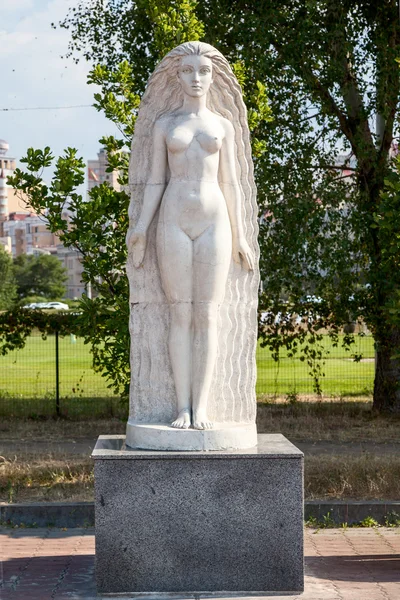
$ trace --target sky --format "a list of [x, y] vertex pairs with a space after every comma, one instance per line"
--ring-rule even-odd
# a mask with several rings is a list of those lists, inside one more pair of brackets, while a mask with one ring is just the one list
[[[9, 143], [9, 156], [15, 158], [20, 167], [19, 159], [24, 156], [28, 147], [41, 148], [49, 146], [57, 158], [68, 147], [74, 147], [85, 161], [96, 158], [100, 147], [98, 140], [104, 135], [117, 134], [116, 127], [91, 106], [87, 108], [78, 108], [38, 110], [14, 110], [19, 108], [60, 107], [93, 104], [93, 96], [97, 88], [87, 84], [86, 80], [90, 65], [83, 60], [76, 64], [71, 59], [61, 58], [66, 54], [70, 33], [62, 29], [51, 29], [51, 22], [58, 23], [67, 13], [69, 7], [77, 4], [79, 0], [0, 0], [0, 137]], [[48, 172], [44, 178], [49, 179]]]

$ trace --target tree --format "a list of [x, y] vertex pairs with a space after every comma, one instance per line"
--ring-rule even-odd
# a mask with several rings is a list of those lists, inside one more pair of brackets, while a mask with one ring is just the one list
[[0, 271], [1, 275], [0, 282], [0, 311], [8, 310], [12, 308], [16, 299], [16, 285], [13, 270], [13, 263], [11, 257], [0, 244]]
[[[127, 61], [115, 62], [109, 69], [106, 64], [94, 66], [87, 81], [101, 86], [101, 93], [95, 94], [95, 107], [100, 110], [117, 125], [121, 133], [121, 139], [110, 137], [100, 139], [108, 152], [109, 171], [118, 170], [121, 190], [115, 190], [106, 183], [92, 189], [87, 200], [75, 191], [84, 181], [84, 163], [74, 148], [68, 148], [56, 162], [53, 180], [48, 187], [41, 178], [43, 168], [50, 166], [54, 159], [48, 146], [43, 150], [28, 149], [26, 157], [20, 161], [26, 165], [26, 170], [16, 169], [7, 182], [22, 193], [34, 210], [46, 216], [50, 231], [57, 233], [65, 246], [77, 248], [82, 257], [83, 279], [97, 289], [98, 295], [95, 299], [82, 298], [77, 323], [80, 333], [91, 346], [95, 366], [109, 381], [109, 387], [124, 398], [128, 397], [130, 376], [129, 361], [129, 291], [125, 272], [126, 254], [125, 237], [127, 229], [129, 197], [125, 191], [128, 181], [129, 153], [123, 151], [125, 147], [130, 147], [137, 111], [147, 76], [161, 56], [181, 42], [197, 39], [204, 33], [204, 27], [195, 14], [196, 3], [191, 0], [182, 0], [175, 2], [152, 0], [140, 4], [137, 23], [126, 21], [126, 28], [134, 27], [137, 34], [145, 40], [138, 55], [140, 59], [130, 65]], [[271, 119], [264, 86], [259, 82], [248, 85], [244, 64], [239, 61], [233, 65], [237, 76], [247, 94], [250, 128], [255, 131], [262, 120]], [[253, 152], [259, 156], [265, 149], [263, 141], [253, 136]], [[86, 32], [90, 35], [91, 24]], [[66, 205], [70, 216], [66, 216]]]
[[[385, 209], [386, 182], [394, 172], [389, 153], [398, 127], [400, 32], [397, 1], [389, 0], [374, 3], [361, 0], [316, 0], [306, 3], [293, 0], [205, 0], [200, 3], [165, 0], [157, 5], [151, 0], [110, 0], [106, 5], [100, 0], [82, 3], [61, 23], [71, 31], [70, 51], [92, 62], [105, 64], [112, 71], [122, 59], [137, 66], [134, 88], [139, 93], [157, 58], [156, 45], [161, 22], [179, 13], [183, 5], [190, 7], [204, 24], [204, 40], [214, 44], [234, 62], [242, 61], [249, 81], [258, 80], [267, 86], [274, 121], [260, 121], [257, 127], [257, 138], [268, 145], [268, 151], [258, 158], [256, 172], [261, 208], [265, 217], [260, 237], [264, 291], [260, 306], [272, 316], [264, 333], [265, 341], [278, 353], [283, 344], [295, 353], [299, 341], [307, 336], [306, 357], [312, 369], [320, 353], [320, 333], [326, 325], [338, 343], [339, 327], [349, 320], [363, 319], [373, 333], [376, 345], [377, 365], [374, 389], [374, 409], [396, 412], [400, 410], [400, 363], [397, 357], [400, 345], [400, 330], [395, 317], [400, 281], [400, 271], [387, 268], [386, 256], [389, 237], [381, 224], [389, 227], [392, 238], [398, 235], [397, 219], [391, 220]], [[302, 314], [304, 323], [300, 329], [293, 326], [292, 313]], [[273, 322], [277, 312], [288, 314], [277, 327]], [[173, 22], [167, 32], [178, 40]], [[374, 129], [376, 113], [381, 127], [377, 134]], [[352, 336], [344, 336], [344, 343], [351, 348]], [[316, 366], [314, 373], [318, 391], [318, 370]]]
[[[389, 237], [381, 231], [382, 194], [392, 171], [389, 153], [398, 117], [399, 73], [395, 60], [399, 54], [399, 25], [395, 0], [380, 2], [318, 0], [308, 3], [285, 0], [278, 4], [270, 0], [206, 0], [198, 4], [192, 0], [95, 0], [75, 5], [61, 25], [71, 30], [70, 52], [79, 60], [79, 54], [96, 65], [90, 81], [101, 85], [103, 93], [96, 96], [96, 105], [118, 124], [126, 138], [102, 140], [113, 154], [112, 167], [121, 166], [120, 151], [133, 132], [135, 113], [146, 79], [165, 50], [187, 39], [202, 38], [220, 48], [232, 62], [245, 90], [255, 142], [256, 172], [263, 223], [260, 235], [264, 291], [260, 299], [261, 309], [269, 313], [269, 321], [260, 332], [277, 357], [283, 344], [295, 354], [301, 340], [308, 340], [303, 349], [319, 391], [321, 334], [325, 326], [338, 344], [340, 326], [351, 320], [364, 319], [375, 336], [377, 355], [377, 373], [374, 392], [374, 407], [379, 410], [398, 411], [400, 406], [398, 347], [399, 331], [395, 316], [399, 284], [397, 272], [384, 268], [385, 243]], [[74, 195], [73, 178], [83, 180], [74, 151], [68, 148], [54, 181], [62, 188], [48, 190], [36, 173], [49, 161], [49, 152], [27, 154], [29, 176], [18, 173], [14, 181], [32, 197], [32, 205], [50, 207], [56, 215], [62, 198]], [[104, 269], [97, 267], [89, 250], [86, 263], [88, 280], [95, 281], [95, 273], [111, 272], [114, 279], [106, 290], [113, 290], [115, 274], [120, 274], [123, 262], [103, 263]], [[106, 192], [100, 191], [95, 201], [95, 216], [107, 207]], [[122, 326], [118, 327], [122, 364], [129, 342]], [[379, 140], [372, 127], [376, 111], [382, 116]], [[303, 316], [303, 325], [296, 328], [291, 317], [294, 312]], [[119, 216], [116, 235], [122, 234], [127, 223]], [[266, 88], [273, 115], [272, 123], [266, 110]], [[345, 335], [342, 343], [351, 348], [352, 336]], [[78, 236], [68, 233], [67, 238], [76, 246]], [[286, 315], [276, 326], [274, 316], [278, 313]], [[120, 209], [125, 210], [126, 197], [119, 197]], [[110, 296], [103, 306], [110, 308], [114, 304]], [[254, 94], [254, 82], [259, 80], [259, 93]], [[391, 224], [393, 237], [397, 235], [396, 222]], [[348, 156], [338, 164], [338, 152]], [[110, 341], [108, 358], [115, 349]], [[352, 176], [344, 177], [343, 165]], [[104, 248], [112, 234], [108, 231]]]
[[16, 257], [13, 265], [17, 287], [17, 291], [20, 299], [32, 295], [39, 295], [51, 299], [57, 299], [63, 297], [66, 291], [65, 283], [68, 277], [65, 269], [57, 257], [50, 255], [29, 255], [23, 254]]
[[[43, 151], [28, 149], [26, 158], [22, 160], [26, 165], [26, 172], [16, 169], [9, 183], [27, 195], [31, 206], [35, 211], [46, 215], [50, 231], [57, 232], [65, 247], [74, 247], [81, 253], [83, 269], [82, 278], [97, 290], [98, 294], [94, 300], [84, 296], [80, 303], [80, 313], [76, 316], [80, 333], [90, 345], [94, 358], [94, 365], [109, 381], [109, 387], [124, 398], [128, 397], [130, 376], [129, 361], [130, 338], [128, 325], [129, 321], [129, 295], [128, 282], [125, 275], [126, 253], [125, 237], [128, 225], [128, 210], [129, 198], [124, 189], [128, 182], [129, 155], [122, 151], [125, 145], [130, 146], [139, 100], [137, 82], [142, 77], [143, 65], [147, 61], [145, 51], [140, 61], [132, 67], [125, 61], [110, 70], [100, 65], [93, 69], [88, 82], [100, 84], [102, 92], [95, 95], [95, 106], [118, 125], [122, 139], [104, 138], [100, 141], [108, 151], [109, 171], [116, 169], [120, 172], [119, 182], [122, 187], [119, 192], [105, 183], [92, 189], [88, 199], [75, 192], [77, 187], [83, 184], [85, 165], [75, 149], [69, 147], [56, 162], [54, 176], [50, 186], [45, 185], [41, 176], [43, 168], [50, 165], [54, 159], [48, 146]], [[182, 39], [192, 39], [196, 35], [197, 19], [193, 23], [191, 7], [183, 6], [181, 14], [170, 17], [178, 23], [175, 27]], [[167, 17], [167, 22], [161, 26], [167, 34], [170, 21]], [[153, 53], [161, 52], [154, 42]], [[69, 208], [70, 218], [66, 217], [65, 206]], [[164, 44], [161, 34], [157, 42]]]

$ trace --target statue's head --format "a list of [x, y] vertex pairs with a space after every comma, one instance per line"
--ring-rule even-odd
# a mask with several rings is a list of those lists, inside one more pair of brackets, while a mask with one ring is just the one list
[[206, 104], [208, 109], [230, 121], [235, 129], [235, 145], [237, 156], [238, 177], [245, 189], [245, 194], [250, 193], [252, 174], [245, 159], [246, 154], [251, 152], [246, 108], [243, 100], [241, 88], [226, 58], [214, 46], [198, 41], [194, 41], [181, 44], [169, 52], [156, 67], [148, 82], [145, 92], [142, 98], [135, 127], [131, 158], [131, 181], [143, 183], [148, 179], [149, 157], [152, 151], [152, 130], [157, 119], [180, 110], [183, 105], [185, 94], [192, 97], [206, 96]]
[[183, 93], [191, 97], [201, 97], [207, 93], [213, 81], [212, 76], [212, 61], [207, 56], [195, 54], [183, 56], [180, 61], [178, 68], [177, 76]]
[[221, 83], [219, 75], [223, 73], [227, 76], [234, 76], [228, 63], [225, 58], [217, 49], [210, 45], [199, 41], [194, 41], [181, 44], [168, 53], [162, 60], [157, 67], [150, 81], [152, 80], [155, 74], [166, 70], [170, 73], [169, 86], [174, 87], [174, 80], [178, 81], [180, 95], [188, 95], [192, 97], [198, 97], [207, 94], [214, 80], [214, 75], [217, 79], [217, 88]]

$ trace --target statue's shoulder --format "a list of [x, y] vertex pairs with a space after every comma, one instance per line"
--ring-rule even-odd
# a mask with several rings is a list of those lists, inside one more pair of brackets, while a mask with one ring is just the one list
[[156, 120], [154, 126], [156, 131], [165, 135], [166, 135], [174, 124], [176, 120], [176, 115], [173, 113], [170, 113], [163, 115], [157, 119]]
[[164, 130], [168, 127], [169, 119], [169, 115], [163, 115], [157, 119], [156, 120], [153, 126], [159, 130]]
[[220, 124], [224, 130], [226, 136], [230, 137], [230, 136], [234, 135], [234, 127], [230, 120], [220, 115], [216, 115], [218, 119]]
[[179, 118], [179, 114], [176, 112], [170, 112], [160, 116], [156, 121], [159, 125], [159, 126], [163, 127], [168, 126], [178, 118]]

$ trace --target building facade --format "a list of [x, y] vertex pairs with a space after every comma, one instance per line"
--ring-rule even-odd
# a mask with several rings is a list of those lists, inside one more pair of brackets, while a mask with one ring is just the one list
[[0, 243], [6, 251], [14, 257], [24, 254], [32, 255], [49, 254], [56, 256], [62, 263], [68, 275], [66, 298], [79, 298], [86, 290], [81, 278], [82, 272], [82, 266], [80, 258], [80, 254], [77, 250], [64, 248], [57, 235], [50, 232], [47, 226], [46, 218], [33, 212], [24, 200], [19, 197], [14, 189], [6, 184], [6, 178], [12, 174], [16, 167], [16, 160], [8, 156], [9, 144], [4, 140], [0, 140]]
[[[6, 183], [7, 177], [12, 174], [16, 167], [16, 159], [8, 156], [9, 146], [8, 142], [0, 139], [0, 243], [4, 249], [14, 257], [24, 254], [51, 254], [57, 256], [65, 268], [68, 276], [66, 297], [73, 299], [81, 297], [83, 293], [91, 293], [87, 286], [82, 280], [82, 266], [80, 253], [75, 248], [65, 248], [58, 237], [49, 231], [45, 216], [36, 214], [20, 196], [15, 190]], [[90, 160], [87, 164], [87, 171], [88, 191], [105, 182], [119, 191], [118, 172], [107, 173], [108, 163], [106, 150], [102, 147], [98, 154], [97, 160]], [[64, 217], [68, 219], [69, 215], [67, 210]]]
[[115, 189], [119, 190], [120, 186], [118, 182], [118, 171], [114, 171], [110, 173], [106, 171], [108, 164], [107, 154], [105, 149], [101, 148], [98, 154], [97, 160], [89, 160], [87, 163], [87, 169], [88, 191], [89, 193], [94, 187], [106, 182]]

